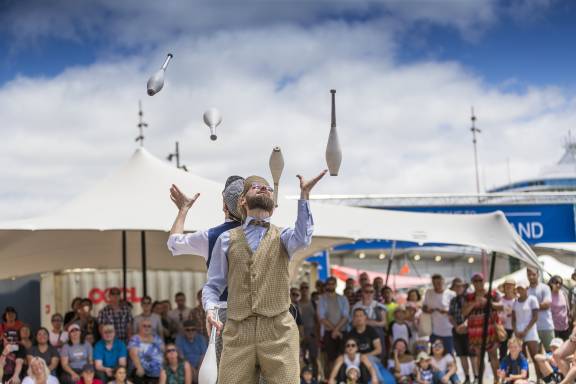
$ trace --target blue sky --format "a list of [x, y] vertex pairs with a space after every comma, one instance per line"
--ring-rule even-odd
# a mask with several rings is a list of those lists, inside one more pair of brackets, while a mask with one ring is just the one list
[[[314, 174], [322, 168], [329, 117], [329, 89], [336, 88], [339, 132], [343, 149], [342, 178], [328, 178], [316, 191], [321, 194], [474, 192], [475, 182], [469, 123], [470, 106], [474, 105], [478, 113], [481, 186], [485, 189], [535, 176], [541, 168], [559, 160], [567, 131], [576, 128], [576, 39], [576, 4], [567, 0], [474, 0], [234, 1], [202, 1], [174, 0], [167, 2], [95, 0], [88, 2], [73, 0], [8, 0], [0, 4], [0, 129], [0, 217], [19, 217], [48, 211], [90, 187], [125, 162], [135, 148], [138, 100], [142, 100], [147, 124], [146, 147], [155, 155], [163, 159], [179, 140], [184, 164], [200, 176], [221, 181], [229, 174], [265, 173], [270, 148], [280, 144], [286, 157], [286, 173]], [[152, 98], [145, 94], [146, 79], [159, 67], [167, 52], [174, 52], [163, 91]], [[219, 107], [224, 117], [217, 142], [210, 142], [200, 117], [208, 107]], [[288, 184], [282, 190], [287, 194], [295, 193], [297, 185]], [[240, 147], [251, 156], [236, 156]]]
[[[466, 32], [446, 23], [439, 24], [426, 20], [418, 20], [408, 24], [396, 34], [398, 45], [396, 57], [400, 64], [423, 60], [455, 61], [469, 68], [488, 82], [510, 86], [557, 85], [574, 88], [576, 81], [572, 71], [576, 66], [576, 22], [576, 3], [564, 0], [544, 3], [532, 12], [522, 11], [520, 15], [502, 12], [497, 19], [483, 25], [471, 26]], [[129, 47], [114, 41], [115, 36], [105, 33], [105, 25], [99, 24], [86, 30], [79, 26], [82, 21], [74, 21], [74, 35], [56, 33], [57, 25], [53, 33], [44, 31], [26, 38], [18, 38], [16, 29], [0, 28], [0, 51], [5, 53], [0, 60], [0, 85], [19, 75], [34, 77], [42, 76], [53, 77], [69, 67], [90, 65], [103, 56], [126, 56], [149, 49], [149, 41], [131, 42]], [[352, 8], [336, 12], [319, 15], [317, 19], [307, 20], [302, 24], [308, 25], [329, 20], [345, 20], [349, 23], [363, 23], [382, 17], [393, 20], [394, 16], [376, 8], [359, 10]], [[512, 5], [521, 1], [496, 2], [504, 9], [510, 9]], [[213, 28], [208, 28], [200, 33], [211, 33]], [[18, 7], [13, 10], [18, 16]]]

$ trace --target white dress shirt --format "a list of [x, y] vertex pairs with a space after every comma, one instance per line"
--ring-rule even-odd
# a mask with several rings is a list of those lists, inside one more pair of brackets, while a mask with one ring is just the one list
[[[208, 310], [214, 309], [219, 302], [219, 297], [227, 286], [228, 265], [227, 254], [229, 246], [230, 236], [229, 232], [224, 232], [216, 241], [212, 254], [212, 260], [208, 269], [208, 280], [203, 289], [203, 307]], [[298, 200], [298, 214], [294, 228], [282, 228], [280, 235], [281, 240], [290, 258], [300, 249], [310, 245], [313, 231], [313, 221], [308, 202], [308, 200]], [[257, 249], [262, 239], [266, 233], [267, 228], [249, 224], [255, 218], [248, 216], [242, 226], [247, 242], [253, 252]], [[270, 217], [263, 220], [269, 222]]]

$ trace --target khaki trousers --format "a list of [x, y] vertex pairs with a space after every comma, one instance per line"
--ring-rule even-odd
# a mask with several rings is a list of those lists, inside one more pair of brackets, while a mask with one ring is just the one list
[[223, 348], [219, 367], [218, 384], [242, 384], [258, 382], [258, 367], [267, 384], [299, 384], [299, 336], [294, 317], [287, 311], [272, 318], [257, 315], [249, 317], [241, 321], [227, 319], [223, 333]]

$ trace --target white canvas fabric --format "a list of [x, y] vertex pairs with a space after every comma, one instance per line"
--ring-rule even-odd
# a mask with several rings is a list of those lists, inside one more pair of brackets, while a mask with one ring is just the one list
[[[189, 231], [212, 227], [223, 222], [222, 203], [223, 184], [208, 180], [176, 168], [168, 163], [153, 156], [145, 148], [138, 148], [128, 162], [107, 178], [96, 183], [92, 188], [48, 215], [22, 220], [0, 222], [0, 261], [3, 267], [0, 273], [1, 278], [73, 268], [121, 268], [121, 231], [128, 231], [128, 268], [140, 268], [141, 231], [146, 231], [146, 243], [149, 269], [168, 269], [205, 270], [204, 258], [171, 257], [165, 244], [176, 210], [169, 198], [170, 185], [175, 184], [188, 194], [199, 192], [201, 196], [190, 211], [185, 228]], [[514, 231], [502, 213], [467, 215], [417, 213], [339, 206], [311, 202], [311, 210], [315, 221], [314, 238], [311, 247], [295, 255], [292, 270], [297, 270], [300, 262], [310, 255], [338, 244], [348, 243], [360, 239], [384, 239], [422, 243], [439, 243], [465, 245], [506, 254], [536, 266], [539, 262], [531, 249]], [[279, 197], [279, 207], [275, 210], [272, 222], [279, 227], [294, 225], [297, 201]], [[289, 182], [284, 178], [281, 183]]]

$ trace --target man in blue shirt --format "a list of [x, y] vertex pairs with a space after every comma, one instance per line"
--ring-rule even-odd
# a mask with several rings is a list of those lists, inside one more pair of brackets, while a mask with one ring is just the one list
[[96, 377], [104, 383], [114, 380], [114, 371], [118, 366], [122, 366], [126, 367], [127, 359], [127, 349], [125, 344], [115, 337], [115, 329], [113, 324], [106, 324], [102, 326], [102, 339], [95, 344], [93, 351], [93, 357], [95, 365]]
[[198, 371], [208, 346], [205, 338], [201, 332], [201, 325], [197, 319], [188, 319], [183, 322], [183, 332], [176, 337], [175, 343], [180, 352], [179, 352], [190, 364], [194, 370]]

